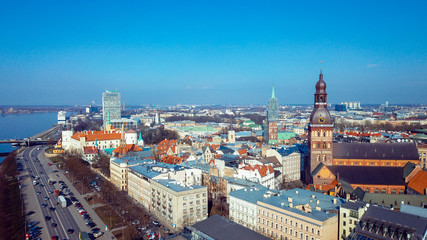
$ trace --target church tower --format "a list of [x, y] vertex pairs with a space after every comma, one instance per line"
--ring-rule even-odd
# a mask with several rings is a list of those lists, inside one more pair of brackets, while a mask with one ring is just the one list
[[267, 129], [265, 129], [267, 139], [266, 139], [269, 144], [274, 144], [278, 142], [278, 130], [279, 110], [279, 105], [278, 100], [275, 96], [275, 91], [274, 86], [273, 84], [271, 100], [269, 100], [267, 112]]
[[326, 84], [323, 79], [323, 75], [321, 70], [318, 81], [316, 84], [316, 91], [314, 95], [314, 108], [311, 114], [309, 123], [308, 128], [308, 140], [310, 156], [310, 174], [321, 162], [325, 165], [332, 165], [333, 134], [333, 122], [329, 112], [327, 108], [327, 101]]

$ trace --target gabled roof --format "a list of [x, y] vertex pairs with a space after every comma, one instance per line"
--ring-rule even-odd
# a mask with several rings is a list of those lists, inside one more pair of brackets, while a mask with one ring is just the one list
[[252, 171], [258, 171], [261, 177], [263, 177], [267, 175], [267, 174], [271, 174], [274, 173], [274, 169], [269, 165], [270, 166], [262, 165], [256, 165], [252, 167], [250, 164], [248, 164], [241, 168], [242, 169]]
[[168, 155], [166, 156], [160, 160], [160, 162], [170, 164], [178, 165], [182, 163], [183, 158], [170, 155]]
[[403, 167], [381, 167], [359, 166], [360, 167], [348, 166], [337, 165], [335, 166], [326, 166], [334, 175], [350, 184], [360, 184], [383, 185], [405, 185], [405, 180], [403, 176]]
[[389, 160], [419, 160], [419, 156], [415, 143], [334, 143], [333, 150], [333, 159], [366, 159]]
[[[125, 154], [129, 152], [134, 152], [143, 151], [140, 147], [135, 144], [126, 144], [124, 151]], [[123, 148], [120, 146], [116, 148], [113, 151], [113, 152], [118, 153], [123, 153]]]
[[88, 146], [84, 147], [84, 154], [97, 154], [98, 152], [98, 148], [97, 148], [93, 146]]
[[311, 176], [315, 176], [325, 165], [321, 162], [322, 163], [319, 163], [315, 169], [311, 172]]
[[417, 192], [424, 195], [425, 194], [425, 189], [427, 189], [427, 172], [423, 171], [419, 171], [410, 181], [409, 180], [408, 187]]

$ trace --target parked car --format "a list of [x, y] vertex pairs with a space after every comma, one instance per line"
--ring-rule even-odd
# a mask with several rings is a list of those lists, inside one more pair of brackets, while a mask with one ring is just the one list
[[29, 213], [28, 211], [26, 215], [29, 216], [35, 213], [34, 211], [29, 211]]
[[49, 216], [45, 216], [45, 220], [48, 221], [52, 218]]
[[158, 226], [161, 224], [157, 221], [153, 221], [153, 223], [152, 221], [153, 225]]
[[46, 205], [48, 204], [44, 203], [40, 205], [44, 208], [48, 206]]

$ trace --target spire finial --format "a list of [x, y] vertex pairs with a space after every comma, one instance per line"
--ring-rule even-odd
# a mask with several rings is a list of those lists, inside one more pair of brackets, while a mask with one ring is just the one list
[[323, 64], [322, 66], [323, 62], [324, 61], [320, 61], [320, 72], [322, 75], [322, 68]]

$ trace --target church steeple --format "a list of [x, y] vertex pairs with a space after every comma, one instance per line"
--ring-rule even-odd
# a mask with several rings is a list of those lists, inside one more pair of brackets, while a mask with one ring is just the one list
[[274, 83], [272, 89], [272, 94], [271, 99], [275, 99], [275, 92]]

